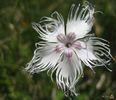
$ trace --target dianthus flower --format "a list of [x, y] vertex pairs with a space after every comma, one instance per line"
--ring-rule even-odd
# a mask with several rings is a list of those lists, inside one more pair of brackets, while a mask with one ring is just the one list
[[55, 79], [57, 86], [61, 88], [60, 89], [64, 91], [65, 95], [77, 95], [76, 91], [75, 90], [75, 86], [79, 79], [79, 78], [83, 76], [83, 67], [82, 65], [84, 64], [93, 70], [94, 67], [99, 66], [105, 66], [110, 63], [111, 57], [109, 46], [109, 42], [108, 41], [101, 38], [97, 37], [92, 33], [90, 33], [91, 30], [93, 25], [94, 13], [95, 13], [94, 8], [89, 2], [86, 2], [82, 5], [78, 5], [77, 7], [73, 4], [70, 9], [66, 25], [65, 26], [63, 18], [58, 12], [54, 12], [51, 16], [52, 17], [43, 17], [40, 21], [39, 23], [35, 23], [35, 22], [32, 24], [33, 28], [38, 32], [41, 39], [41, 41], [37, 43], [36, 44], [36, 50], [34, 51], [34, 55], [32, 59], [27, 65], [26, 70], [31, 73], [39, 73], [46, 70], [51, 71], [51, 79], [54, 72], [55, 74], [56, 79]]

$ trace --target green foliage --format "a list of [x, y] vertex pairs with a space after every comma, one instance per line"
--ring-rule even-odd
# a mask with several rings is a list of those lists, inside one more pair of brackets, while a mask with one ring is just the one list
[[[63, 15], [65, 19], [66, 20], [69, 9], [71, 5], [71, 4], [75, 3], [76, 4], [81, 3], [86, 0], [30, 0], [1, 0], [0, 3], [0, 100], [68, 100], [69, 98], [64, 97], [63, 92], [62, 92], [56, 88], [56, 86], [55, 82], [51, 82], [50, 76], [47, 76], [46, 72], [44, 72], [40, 74], [29, 75], [29, 74], [23, 71], [24, 68], [29, 61], [33, 55], [33, 52], [35, 48], [35, 43], [39, 41], [38, 34], [32, 29], [31, 24], [34, 21], [38, 22], [41, 17], [45, 16], [49, 16], [52, 12], [57, 10], [58, 11], [63, 14]], [[112, 65], [108, 66], [114, 71], [110, 72], [104, 68], [95, 68], [96, 74], [94, 74], [87, 68], [85, 68], [85, 75], [79, 82], [77, 86], [77, 91], [79, 92], [79, 96], [72, 99], [77, 100], [90, 100], [114, 100], [113, 97], [116, 99], [116, 81], [115, 76], [116, 70], [115, 65], [116, 67], [116, 63], [112, 62]], [[111, 52], [115, 60], [116, 58], [116, 5], [115, 7], [116, 1], [114, 0], [96, 0], [94, 1], [90, 0], [95, 6], [96, 10], [102, 11], [103, 13], [104, 14], [96, 13], [95, 16], [96, 17], [95, 24], [93, 30], [96, 34], [96, 35], [104, 38], [111, 42]]]

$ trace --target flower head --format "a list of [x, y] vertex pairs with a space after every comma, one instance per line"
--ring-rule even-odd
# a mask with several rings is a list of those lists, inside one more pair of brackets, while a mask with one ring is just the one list
[[36, 49], [33, 56], [32, 60], [28, 63], [26, 68], [25, 69], [31, 73], [38, 73], [46, 70], [51, 71], [51, 79], [54, 72], [56, 76], [56, 82], [58, 86], [59, 87], [63, 90], [66, 95], [77, 95], [75, 91], [75, 86], [79, 79], [79, 78], [83, 76], [83, 68], [82, 63], [83, 63], [87, 66], [92, 69], [92, 71], [95, 66], [105, 66], [110, 63], [111, 58], [109, 46], [108, 41], [105, 40], [97, 37], [93, 34], [88, 33], [91, 31], [93, 25], [94, 13], [94, 7], [88, 2], [86, 2], [82, 5], [78, 4], [77, 8], [74, 4], [71, 7], [68, 17], [66, 25], [66, 31], [65, 29], [63, 17], [57, 12], [55, 12], [50, 16], [52, 17], [43, 17], [40, 21], [39, 23], [33, 23], [32, 25], [34, 29], [38, 32], [42, 40], [41, 42], [36, 43]]

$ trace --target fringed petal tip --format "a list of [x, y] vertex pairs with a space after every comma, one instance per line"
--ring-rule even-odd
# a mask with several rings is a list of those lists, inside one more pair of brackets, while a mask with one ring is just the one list
[[70, 98], [71, 97], [77, 96], [80, 95], [75, 92], [76, 91], [69, 90], [65, 91], [64, 90], [64, 94], [65, 96]]
[[90, 21], [93, 17], [94, 11], [94, 6], [90, 3], [87, 1], [86, 1], [82, 4], [84, 5], [80, 5], [80, 3], [77, 7], [75, 4], [72, 4], [72, 5], [69, 12], [68, 17], [68, 19], [69, 21], [74, 20], [78, 20], [78, 19], [88, 22], [86, 21], [90, 19]]
[[80, 94], [76, 93], [75, 87], [69, 88], [71, 87], [65, 86], [65, 89], [59, 86], [58, 85], [58, 89], [61, 89], [65, 96], [68, 97], [78, 96]]
[[32, 63], [30, 67], [30, 63], [27, 63], [26, 68], [25, 67], [23, 71], [26, 72], [27, 72], [32, 75], [35, 73], [36, 73], [32, 66]]

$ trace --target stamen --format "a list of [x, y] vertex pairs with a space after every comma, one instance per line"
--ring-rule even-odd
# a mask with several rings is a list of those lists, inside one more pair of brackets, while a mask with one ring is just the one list
[[72, 43], [69, 42], [64, 45], [68, 48], [72, 46]]

